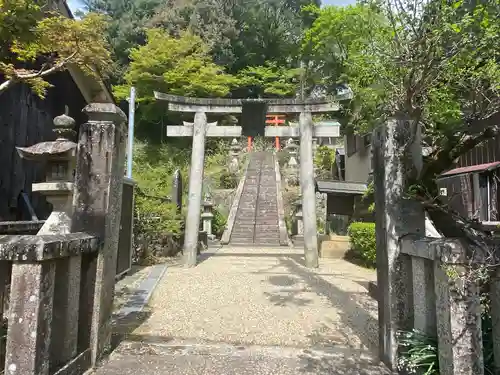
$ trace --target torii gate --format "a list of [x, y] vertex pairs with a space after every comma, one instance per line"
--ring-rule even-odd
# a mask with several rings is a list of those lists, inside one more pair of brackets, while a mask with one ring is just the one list
[[300, 183], [302, 194], [305, 263], [307, 267], [318, 267], [317, 233], [315, 191], [313, 161], [313, 137], [339, 137], [339, 131], [337, 127], [325, 126], [314, 126], [311, 113], [324, 113], [338, 111], [340, 107], [338, 103], [334, 103], [327, 100], [311, 100], [303, 101], [292, 99], [227, 99], [193, 98], [154, 92], [155, 99], [168, 102], [168, 110], [178, 112], [195, 113], [194, 122], [178, 126], [167, 126], [167, 137], [193, 137], [189, 185], [189, 191], [188, 210], [186, 220], [184, 248], [185, 267], [195, 267], [197, 259], [197, 246], [201, 212], [205, 145], [205, 137], [238, 137], [245, 135], [242, 126], [219, 126], [215, 123], [207, 123], [206, 113], [233, 114], [242, 114], [244, 106], [256, 103], [266, 105], [268, 113], [299, 113], [299, 126], [284, 127], [266, 126], [264, 132], [264, 137], [300, 137]]

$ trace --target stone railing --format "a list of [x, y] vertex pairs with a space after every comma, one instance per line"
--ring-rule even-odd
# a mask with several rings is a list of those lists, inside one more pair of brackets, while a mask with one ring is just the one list
[[399, 279], [403, 282], [398, 287], [399, 312], [406, 317], [408, 330], [415, 329], [426, 334], [430, 337], [437, 337], [440, 375], [469, 374], [484, 374], [484, 369], [480, 294], [477, 280], [466, 276], [469, 264], [478, 264], [478, 259], [471, 259], [466, 243], [458, 239], [442, 238], [423, 238], [407, 237], [401, 240], [400, 271], [406, 276]]
[[[3, 301], [0, 317], [2, 324], [0, 346], [0, 362], [5, 365], [4, 374], [74, 374], [79, 369], [88, 368], [91, 362], [90, 349], [90, 335], [93, 307], [86, 298], [92, 285], [88, 278], [100, 244], [96, 237], [83, 233], [73, 233], [62, 235], [8, 235], [0, 236], [0, 301]], [[77, 263], [78, 267], [68, 267], [72, 263]]]
[[[74, 180], [71, 184], [65, 182], [64, 186], [72, 186], [73, 199], [50, 227], [50, 233], [34, 235], [0, 235], [0, 297], [1, 302], [0, 361], [5, 364], [4, 371], [5, 375], [44, 375], [65, 374], [80, 375], [96, 365], [110, 347], [112, 328], [111, 319], [114, 292], [120, 224], [125, 153], [126, 117], [121, 110], [111, 104], [95, 103], [87, 106], [84, 110], [90, 121], [81, 125], [76, 152], [76, 165]], [[34, 153], [33, 148], [21, 150], [25, 153]], [[66, 170], [72, 176], [72, 170]]]
[[[480, 291], [480, 274], [476, 270], [485, 270], [484, 262], [491, 262], [494, 249], [490, 250], [484, 247], [497, 248], [495, 242], [480, 246], [464, 234], [458, 239], [453, 237], [458, 231], [441, 223], [441, 233], [435, 228], [430, 214], [425, 213], [422, 203], [407, 196], [412, 182], [419, 178], [423, 167], [421, 127], [404, 118], [390, 120], [375, 129], [373, 135], [373, 159], [377, 253], [377, 287], [379, 327], [379, 358], [394, 371], [401, 362], [402, 346], [400, 331], [418, 330], [437, 338], [439, 369], [440, 375], [481, 375], [485, 374], [484, 363], [482, 325]], [[488, 283], [492, 328], [492, 343], [495, 366], [493, 373], [500, 374], [500, 281], [500, 268], [489, 267], [488, 272], [495, 273]], [[490, 223], [490, 230], [497, 228], [496, 223]]]

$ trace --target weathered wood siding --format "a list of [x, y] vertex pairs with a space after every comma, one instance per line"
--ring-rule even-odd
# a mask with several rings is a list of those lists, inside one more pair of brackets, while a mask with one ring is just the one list
[[80, 110], [86, 105], [83, 97], [68, 72], [63, 72], [51, 77], [51, 83], [55, 86], [49, 90], [44, 101], [37, 96], [25, 85], [15, 85], [0, 95], [0, 221], [22, 219], [22, 214], [18, 195], [23, 191], [29, 194], [32, 202], [38, 215], [43, 218], [50, 212], [50, 208], [43, 199], [35, 194], [31, 194], [31, 184], [42, 180], [44, 176], [43, 171], [43, 165], [30, 161], [22, 160], [17, 153], [15, 146], [28, 146], [39, 142], [55, 139], [52, 130], [54, 117], [63, 113], [67, 104], [69, 108], [69, 114], [80, 124], [85, 120]]
[[500, 137], [496, 137], [495, 139], [492, 139], [476, 147], [464, 155], [460, 157], [456, 164], [456, 167], [464, 167], [483, 164], [498, 161], [500, 161]]

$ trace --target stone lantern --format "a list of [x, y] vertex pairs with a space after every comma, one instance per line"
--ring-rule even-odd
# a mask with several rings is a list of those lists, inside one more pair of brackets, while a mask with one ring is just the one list
[[288, 161], [288, 167], [293, 168], [297, 168], [298, 162], [297, 163], [298, 156], [298, 152], [299, 146], [294, 142], [296, 141], [292, 138], [291, 138], [287, 141], [286, 145], [284, 149], [289, 153], [290, 157]]
[[284, 150], [288, 152], [290, 156], [287, 165], [289, 178], [288, 179], [288, 184], [294, 186], [299, 186], [299, 166], [297, 161], [298, 153], [299, 146], [295, 142], [293, 138], [290, 138], [287, 142]]
[[211, 201], [210, 197], [206, 196], [204, 201], [203, 204], [203, 211], [201, 215], [203, 226], [203, 231], [207, 233], [207, 238], [211, 240], [215, 240], [215, 236], [212, 232], [212, 221], [214, 216], [212, 212], [213, 210], [213, 204]]
[[239, 156], [242, 148], [241, 147], [237, 139], [234, 138], [231, 143], [230, 150], [230, 161], [229, 168], [230, 172], [234, 173], [238, 172], [239, 168]]
[[21, 158], [34, 161], [46, 163], [46, 173], [44, 182], [36, 183], [32, 184], [32, 191], [37, 192], [46, 197], [47, 201], [53, 205], [53, 209], [51, 214], [38, 233], [39, 235], [44, 234], [63, 234], [70, 233], [70, 229], [72, 210], [73, 187], [74, 173], [76, 158], [76, 150], [77, 144], [71, 140], [76, 136], [76, 132], [73, 130], [75, 123], [74, 119], [64, 114], [54, 119], [54, 132], [57, 136], [55, 141], [42, 142], [28, 147], [16, 147]]

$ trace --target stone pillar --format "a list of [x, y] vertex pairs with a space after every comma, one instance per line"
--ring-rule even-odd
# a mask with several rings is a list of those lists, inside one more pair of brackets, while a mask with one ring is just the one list
[[195, 114], [194, 124], [192, 146], [192, 152], [190, 170], [189, 189], [188, 210], [186, 220], [186, 225], [184, 247], [184, 262], [186, 267], [192, 267], [196, 266], [197, 259], [198, 237], [200, 222], [200, 215], [202, 199], [202, 192], [204, 168], [205, 136], [206, 136], [207, 120], [205, 113], [199, 112]]
[[[9, 297], [8, 292], [6, 288], [9, 283], [10, 272], [10, 268], [8, 262], [4, 261], [0, 261], [0, 331], [2, 331], [2, 334], [0, 334], [0, 344], [2, 348], [4, 344], [4, 338], [5, 332], [3, 332], [3, 327], [4, 309], [8, 303]], [[4, 370], [5, 358], [5, 353], [2, 351], [0, 351], [0, 370]]]
[[300, 183], [302, 198], [302, 202], [304, 229], [304, 240], [305, 262], [307, 267], [315, 268], [318, 267], [318, 254], [316, 213], [314, 173], [313, 166], [313, 148], [312, 144], [313, 130], [313, 124], [311, 112], [301, 112], [299, 121], [300, 129]]
[[[466, 276], [469, 271], [463, 265], [466, 258], [466, 244], [450, 239], [441, 249], [441, 260], [434, 261], [434, 272], [437, 324], [439, 371], [440, 375], [484, 375], [483, 347], [481, 324], [481, 313], [480, 294], [477, 280]], [[479, 255], [480, 251], [471, 251], [471, 252]], [[472, 261], [470, 259], [465, 261], [465, 265]]]
[[493, 349], [494, 357], [494, 367], [495, 365], [494, 373], [496, 374], [500, 373], [500, 268], [496, 267], [494, 271], [494, 274], [490, 283], [491, 314], [492, 322]]
[[207, 235], [208, 239], [213, 240], [215, 237], [212, 232], [212, 221], [214, 216], [212, 212], [213, 204], [211, 201], [207, 200], [203, 203], [203, 212], [201, 216], [203, 225], [203, 231], [207, 233]]
[[176, 205], [177, 209], [177, 213], [180, 214], [182, 210], [183, 187], [182, 181], [182, 177], [181, 173], [179, 169], [177, 169], [174, 174], [173, 178], [172, 191], [172, 202]]
[[[425, 236], [425, 220], [423, 211], [420, 204], [406, 198], [405, 194], [411, 177], [417, 178], [418, 168], [422, 156], [421, 151], [420, 132], [413, 130], [410, 122], [401, 120], [390, 120], [385, 126], [377, 128], [374, 134], [373, 168], [374, 172], [376, 227], [377, 255], [377, 283], [379, 299], [378, 303], [379, 319], [379, 347], [380, 359], [393, 369], [397, 369], [397, 353], [398, 347], [397, 330], [412, 327], [411, 312], [413, 308], [412, 264], [409, 256], [401, 254], [401, 237], [410, 234]], [[408, 145], [409, 140], [413, 140], [413, 144]]]
[[12, 267], [11, 286], [12, 284], [9, 313], [8, 338], [6, 348], [6, 360], [5, 365], [6, 375], [49, 375], [50, 344], [55, 273], [55, 262], [46, 261], [38, 263], [14, 263]]
[[[101, 238], [102, 247], [95, 259], [86, 259], [82, 268], [82, 282], [86, 287], [81, 300], [87, 303], [81, 307], [80, 320], [88, 321], [86, 315], [90, 315], [89, 323], [91, 358], [93, 367], [109, 347], [111, 339], [111, 317], [113, 305], [120, 220], [123, 182], [125, 162], [126, 116], [117, 106], [107, 103], [93, 103], [85, 107], [84, 112], [89, 116], [89, 121], [81, 126], [78, 145], [76, 168], [74, 198], [73, 202], [74, 210], [72, 225], [72, 232], [83, 231]], [[93, 297], [93, 302], [88, 301]]]
[[304, 234], [303, 214], [302, 206], [302, 202], [297, 202], [296, 205], [295, 219], [296, 223], [296, 229], [297, 233], [294, 233], [298, 236], [303, 236]]

